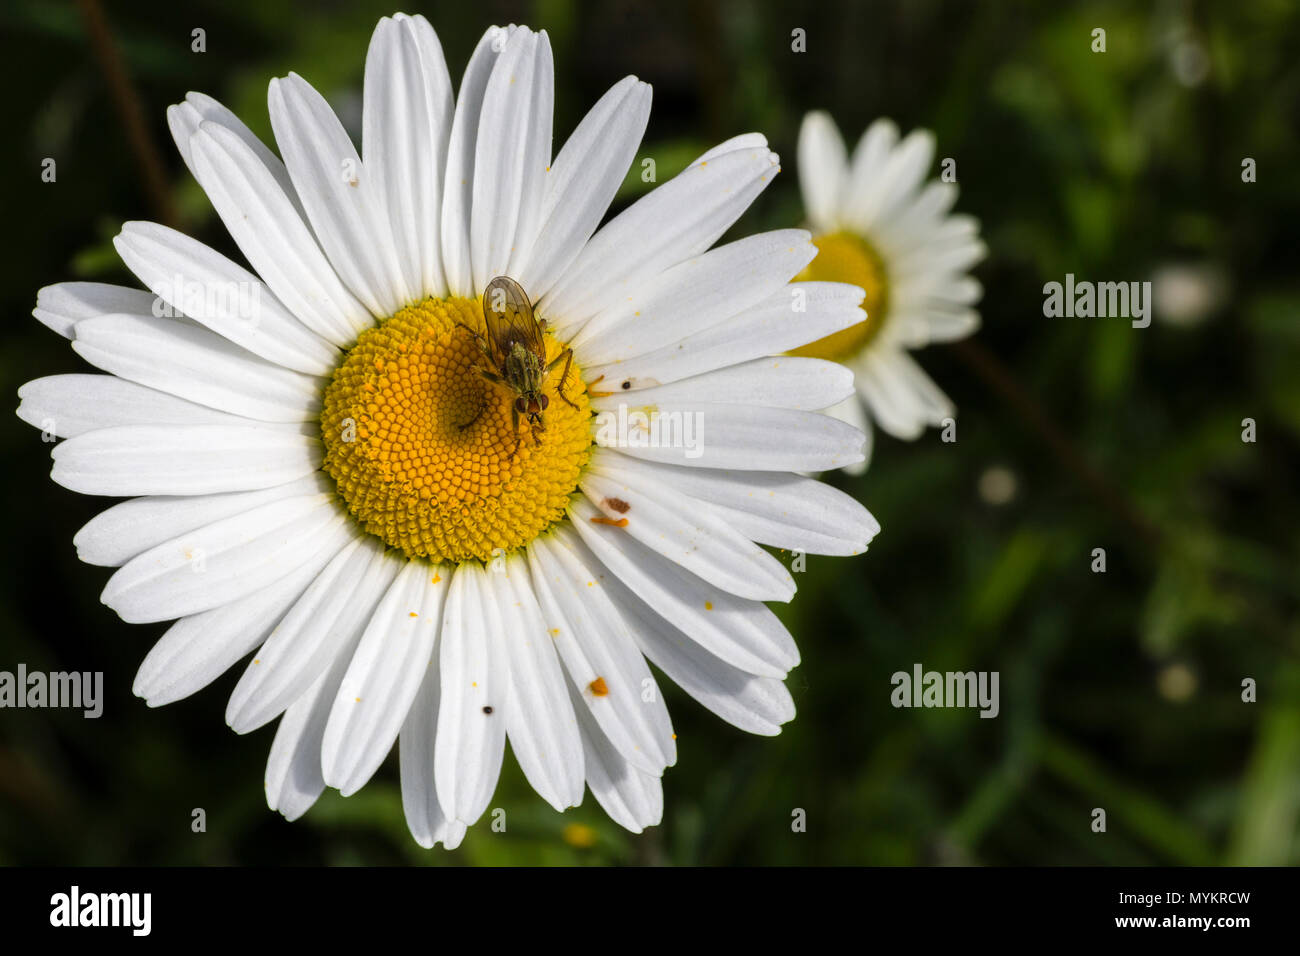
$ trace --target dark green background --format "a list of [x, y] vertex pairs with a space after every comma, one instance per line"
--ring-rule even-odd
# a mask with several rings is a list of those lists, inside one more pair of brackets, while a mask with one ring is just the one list
[[[1287, 0], [1222, 3], [833, 3], [497, 2], [408, 4], [434, 22], [456, 79], [486, 25], [514, 20], [549, 30], [557, 68], [557, 145], [606, 87], [631, 72], [655, 85], [654, 110], [640, 156], [655, 157], [662, 180], [716, 140], [758, 129], [785, 159], [785, 171], [736, 227], [737, 235], [800, 222], [794, 143], [803, 111], [829, 108], [851, 141], [879, 114], [936, 130], [939, 155], [957, 159], [962, 211], [979, 216], [991, 255], [975, 271], [985, 286], [979, 342], [1023, 385], [1025, 401], [1006, 403], [959, 348], [932, 346], [919, 359], [959, 406], [958, 442], [944, 445], [934, 430], [911, 445], [879, 435], [873, 468], [862, 480], [834, 479], [866, 502], [885, 528], [865, 557], [812, 559], [786, 615], [805, 658], [789, 680], [800, 714], [777, 739], [749, 738], [670, 689], [680, 762], [667, 773], [664, 824], [635, 838], [608, 821], [593, 801], [561, 817], [532, 794], [510, 759], [494, 802], [509, 813], [504, 835], [480, 822], [456, 853], [420, 850], [404, 830], [394, 760], [355, 798], [330, 793], [294, 825], [265, 810], [261, 782], [271, 728], [238, 739], [221, 716], [238, 668], [196, 697], [155, 712], [129, 693], [136, 666], [165, 626], [126, 626], [96, 600], [108, 572], [77, 563], [71, 535], [107, 502], [77, 496], [48, 481], [48, 444], [11, 415], [0, 418], [4, 546], [0, 564], [0, 668], [104, 670], [107, 708], [98, 722], [64, 711], [0, 711], [0, 863], [348, 863], [1001, 864], [1295, 863], [1300, 857], [1300, 643], [1295, 470], [1300, 451], [1300, 283], [1296, 282], [1300, 18]], [[132, 283], [108, 242], [124, 220], [157, 218], [74, 5], [13, 0], [0, 7], [4, 201], [0, 394], [36, 376], [86, 369], [65, 342], [29, 317], [39, 286], [75, 277]], [[229, 253], [232, 246], [170, 144], [163, 111], [192, 88], [215, 95], [266, 135], [265, 82], [292, 69], [315, 83], [356, 129], [366, 42], [389, 3], [176, 2], [109, 3], [107, 13], [163, 157], [180, 226]], [[1224, 300], [1198, 325], [1132, 329], [1122, 320], [1043, 318], [1041, 287], [1049, 279], [1142, 280], [1167, 262], [1205, 263], [1226, 277]], [[893, 710], [889, 676], [918, 662], [929, 668], [999, 670], [1003, 713], [992, 721], [965, 710]], [[1028, 423], [1044, 413], [1159, 534], [1146, 537], [1098, 497]], [[1016, 496], [994, 506], [977, 489], [991, 466], [1014, 473]], [[1208, 58], [1204, 82], [1186, 86], [1171, 65], [1188, 42]], [[593, 848], [572, 847], [561, 832], [573, 820], [596, 829]], [[1170, 693], [1170, 674], [1192, 675], [1191, 694]], [[1259, 703], [1240, 701], [1242, 678], [1258, 680]], [[40, 161], [57, 158], [58, 183], [40, 182]], [[1094, 547], [1107, 549], [1108, 573], [1089, 572]], [[192, 808], [206, 808], [207, 833], [190, 832]], [[1108, 832], [1091, 832], [1092, 808], [1108, 810]], [[207, 53], [190, 52], [192, 28], [207, 30]], [[1092, 28], [1107, 29], [1107, 52], [1090, 52]], [[807, 833], [790, 832], [793, 808], [807, 810]], [[1242, 418], [1258, 422], [1258, 442], [1241, 442]], [[1240, 162], [1257, 160], [1258, 182], [1242, 183]], [[807, 53], [790, 51], [794, 28], [807, 30]], [[633, 176], [617, 207], [644, 188]]]

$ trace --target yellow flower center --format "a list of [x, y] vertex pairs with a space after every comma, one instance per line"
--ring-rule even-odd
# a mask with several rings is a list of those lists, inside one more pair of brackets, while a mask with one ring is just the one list
[[[565, 362], [561, 361], [544, 384], [547, 404], [537, 436], [523, 414], [515, 427], [513, 411], [518, 395], [510, 386], [487, 381], [480, 370], [496, 372], [470, 332], [485, 333], [481, 304], [473, 299], [428, 299], [408, 307], [361, 334], [334, 373], [324, 395], [321, 418], [325, 470], [333, 479], [349, 511], [366, 530], [410, 556], [439, 561], [487, 560], [525, 545], [563, 517], [592, 446], [588, 400], [578, 366], [571, 366], [562, 391], [576, 409], [556, 394]], [[548, 333], [545, 337], [548, 364], [565, 349]]]
[[877, 335], [886, 317], [889, 301], [888, 280], [882, 259], [872, 246], [859, 236], [846, 232], [836, 232], [817, 237], [812, 241], [819, 251], [816, 257], [793, 281], [820, 281], [843, 282], [862, 287], [866, 294], [861, 306], [868, 315], [865, 321], [793, 350], [790, 354], [842, 362], [855, 355]]

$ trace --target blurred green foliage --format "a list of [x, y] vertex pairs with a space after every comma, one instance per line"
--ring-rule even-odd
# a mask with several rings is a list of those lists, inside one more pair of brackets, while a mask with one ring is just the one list
[[[265, 809], [259, 784], [272, 730], [237, 739], [221, 717], [235, 671], [198, 696], [154, 713], [129, 693], [135, 667], [165, 626], [127, 627], [96, 600], [107, 573], [76, 562], [71, 535], [106, 503], [75, 496], [48, 481], [48, 444], [11, 416], [0, 421], [6, 525], [0, 582], [0, 668], [104, 670], [107, 703], [100, 721], [51, 710], [0, 712], [0, 863], [869, 864], [1292, 864], [1300, 861], [1300, 640], [1296, 470], [1300, 448], [1300, 292], [1295, 269], [1299, 212], [1300, 18], [1290, 0], [1107, 2], [664, 3], [485, 0], [474, 5], [411, 3], [436, 25], [456, 77], [486, 25], [517, 20], [550, 31], [557, 69], [557, 143], [610, 83], [633, 72], [656, 87], [649, 132], [615, 208], [642, 192], [639, 159], [654, 158], [662, 181], [711, 144], [746, 130], [765, 132], [786, 168], [735, 229], [736, 235], [800, 222], [794, 143], [804, 110], [828, 108], [851, 141], [879, 114], [936, 131], [939, 155], [957, 159], [961, 211], [979, 216], [991, 254], [976, 272], [984, 285], [982, 342], [1161, 535], [1153, 544], [1103, 506], [952, 347], [931, 347], [919, 359], [959, 406], [959, 441], [878, 439], [873, 466], [863, 479], [833, 479], [866, 501], [885, 530], [859, 559], [810, 558], [795, 603], [781, 609], [805, 656], [790, 682], [800, 714], [777, 739], [748, 738], [669, 688], [680, 760], [667, 774], [664, 824], [636, 838], [606, 820], [593, 800], [560, 817], [534, 796], [509, 758], [494, 804], [508, 810], [506, 834], [480, 821], [457, 852], [421, 851], [406, 834], [393, 762], [352, 799], [330, 794], [292, 826]], [[122, 221], [155, 215], [73, 4], [12, 0], [0, 9], [10, 86], [3, 100], [6, 223], [0, 391], [11, 396], [25, 379], [85, 368], [63, 341], [28, 317], [38, 287], [72, 277], [131, 282], [110, 244]], [[162, 2], [108, 3], [108, 16], [167, 164], [184, 229], [232, 255], [236, 252], [169, 143], [163, 110], [193, 88], [215, 95], [266, 136], [265, 81], [293, 69], [318, 86], [357, 134], [366, 42], [388, 3]], [[1143, 280], [1172, 262], [1217, 270], [1225, 293], [1199, 322], [1131, 329], [1124, 321], [1043, 318], [1041, 285], [1069, 273], [1100, 280]], [[889, 675], [919, 662], [929, 669], [1000, 671], [1002, 714], [891, 708]], [[981, 477], [996, 466], [1014, 476], [1015, 495], [998, 505], [979, 493]], [[38, 178], [45, 156], [58, 159], [57, 184]], [[207, 833], [190, 832], [192, 808], [207, 809]], [[1107, 809], [1108, 832], [1091, 832], [1092, 808]], [[1244, 677], [1258, 680], [1258, 703], [1241, 702]], [[207, 30], [207, 52], [190, 52], [192, 28]], [[1089, 571], [1095, 547], [1107, 549], [1107, 573]], [[1242, 158], [1257, 161], [1258, 182], [1242, 183]], [[807, 30], [807, 53], [791, 52], [793, 29]], [[1245, 417], [1258, 422], [1258, 442], [1240, 440]], [[807, 811], [807, 833], [791, 832], [793, 809]], [[1106, 53], [1091, 52], [1095, 27], [1107, 30]]]

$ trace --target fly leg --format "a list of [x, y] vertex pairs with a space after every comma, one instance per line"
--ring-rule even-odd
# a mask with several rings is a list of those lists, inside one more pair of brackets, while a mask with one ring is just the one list
[[515, 441], [514, 448], [511, 455], [512, 461], [517, 455], [520, 447], [519, 432], [519, 413], [517, 407], [511, 402], [512, 431]]
[[480, 403], [479, 407], [473, 416], [468, 420], [457, 425], [458, 430], [462, 432], [464, 431], [478, 420], [487, 406], [487, 402], [485, 401]]
[[487, 341], [483, 335], [462, 322], [456, 322], [455, 327], [465, 330], [474, 340], [482, 352], [486, 355], [490, 355]]
[[571, 367], [572, 357], [572, 348], [567, 348], [562, 352], [546, 367], [548, 375], [559, 363], [563, 359], [565, 363], [557, 388], [557, 395], [574, 409], [578, 409], [577, 405], [564, 394], [564, 386]]
[[[519, 430], [521, 415], [516, 405], [512, 402], [511, 407], [512, 429], [515, 439], [515, 445], [512, 454], [512, 459], [517, 455], [521, 444]], [[525, 422], [529, 427], [535, 446], [540, 445], [540, 431], [544, 430], [539, 420], [538, 422]]]
[[[483, 399], [474, 415], [468, 420], [458, 425], [458, 429], [463, 432], [467, 428], [479, 419], [489, 403]], [[483, 368], [476, 369], [482, 377], [487, 381], [493, 384], [504, 384], [503, 380], [493, 372]]]

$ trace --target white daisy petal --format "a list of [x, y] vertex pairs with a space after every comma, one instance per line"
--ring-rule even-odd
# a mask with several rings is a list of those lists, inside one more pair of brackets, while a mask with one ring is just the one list
[[845, 466], [843, 470], [850, 475], [859, 475], [865, 473], [870, 463], [874, 442], [874, 429], [861, 397], [860, 383], [855, 383], [859, 390], [854, 395], [827, 409], [826, 413], [861, 431], [864, 437], [863, 461]]
[[133, 692], [154, 707], [180, 700], [204, 688], [262, 642], [275, 625], [334, 553], [346, 543], [353, 532], [340, 525], [318, 548], [301, 554], [301, 562], [283, 577], [237, 601], [177, 621], [152, 648], [141, 665], [133, 685]]
[[321, 380], [278, 366], [259, 358], [210, 331], [172, 319], [125, 315], [107, 315], [80, 322], [72, 348], [90, 363], [119, 377], [222, 411], [260, 421], [289, 423], [311, 421], [319, 415]]
[[435, 783], [434, 755], [440, 694], [440, 673], [437, 654], [433, 654], [430, 659], [419, 688], [399, 735], [400, 778], [404, 813], [411, 835], [421, 847], [430, 848], [441, 841], [447, 849], [453, 849], [460, 844], [466, 831], [465, 824], [448, 818], [437, 798]]
[[[530, 259], [538, 239], [552, 162], [554, 94], [554, 67], [549, 37], [543, 29], [537, 35], [537, 46], [528, 116], [524, 137], [520, 140], [519, 149], [523, 159], [518, 216], [509, 256], [504, 270], [505, 274], [516, 275]], [[539, 298], [535, 292], [529, 292], [533, 299]]]
[[319, 242], [339, 278], [376, 317], [390, 315], [416, 299], [400, 265], [384, 197], [364, 166], [344, 128], [324, 98], [301, 77], [294, 73], [272, 81], [267, 94], [271, 122], [287, 167]]
[[360, 636], [359, 632], [350, 636], [341, 653], [327, 663], [324, 670], [309, 687], [285, 712], [279, 724], [269, 755], [265, 777], [266, 798], [269, 808], [279, 812], [289, 821], [297, 819], [309, 809], [324, 791], [325, 783], [322, 771], [321, 752], [332, 705]]
[[902, 379], [890, 369], [891, 361], [902, 352], [892, 351], [883, 356], [870, 353], [863, 356], [858, 366], [857, 381], [861, 395], [868, 408], [871, 418], [886, 432], [894, 437], [906, 440], [916, 440], [924, 431], [925, 423], [920, 405], [913, 398]]
[[593, 459], [593, 467], [601, 467], [618, 458], [618, 470], [636, 485], [669, 489], [671, 494], [680, 493], [704, 504], [720, 523], [751, 540], [779, 548], [819, 554], [848, 555], [862, 553], [881, 528], [873, 517], [856, 499], [820, 481], [783, 472], [737, 472], [681, 467], [637, 460], [606, 451]]
[[954, 308], [944, 304], [934, 304], [912, 312], [891, 314], [889, 324], [881, 330], [881, 339], [893, 345], [908, 349], [918, 349], [934, 342], [951, 341], [966, 337], [979, 328], [979, 314], [973, 310]]
[[647, 664], [635, 645], [622, 616], [608, 598], [592, 566], [579, 555], [580, 544], [567, 532], [559, 531], [549, 539], [538, 539], [528, 551], [529, 565], [540, 604], [556, 648], [573, 685], [578, 688], [576, 707], [589, 712], [620, 755], [644, 771], [657, 775], [676, 761], [676, 750], [668, 713]]
[[289, 707], [339, 655], [350, 657], [369, 620], [402, 565], [397, 561], [385, 559], [382, 544], [371, 536], [361, 536], [334, 556], [285, 616], [245, 672], [231, 696], [226, 711], [226, 721], [236, 733], [246, 733], [264, 725]]
[[362, 145], [364, 162], [375, 194], [384, 198], [394, 239], [394, 251], [408, 289], [423, 293], [422, 246], [437, 255], [427, 231], [435, 205], [426, 194], [434, 176], [437, 155], [433, 144], [436, 127], [429, 123], [407, 121], [409, 117], [426, 117], [430, 115], [423, 69], [414, 36], [395, 20], [385, 17], [380, 19], [372, 35], [365, 65]]
[[924, 273], [910, 276], [895, 282], [890, 294], [892, 307], [900, 312], [919, 310], [936, 302], [957, 306], [967, 306], [975, 304], [982, 297], [983, 288], [977, 280], [967, 274], [949, 272], [945, 273]]
[[421, 14], [411, 17], [396, 13], [395, 18], [415, 39], [420, 55], [426, 87], [426, 100], [429, 110], [428, 126], [433, 130], [433, 161], [425, 160], [426, 168], [434, 174], [427, 188], [432, 203], [427, 212], [428, 223], [421, 231], [429, 244], [427, 249], [421, 239], [423, 254], [422, 268], [426, 294], [446, 295], [447, 285], [442, 263], [441, 234], [441, 211], [449, 143], [455, 107], [451, 81], [441, 44], [431, 24]]
[[174, 619], [203, 611], [240, 599], [292, 571], [295, 558], [312, 551], [331, 538], [342, 519], [330, 495], [306, 495], [270, 503], [184, 534], [144, 552], [122, 566], [107, 583], [100, 599], [128, 622], [141, 623]]
[[797, 160], [800, 186], [806, 213], [813, 226], [821, 232], [834, 231], [838, 224], [839, 200], [843, 193], [848, 166], [847, 151], [843, 140], [833, 120], [823, 110], [805, 114], [799, 133]]
[[[325, 781], [348, 797], [366, 783], [392, 748], [420, 685], [437, 640], [447, 586], [445, 582], [433, 583], [427, 562], [412, 559], [403, 566], [370, 616], [362, 637], [335, 698], [322, 747], [322, 768]], [[396, 557], [387, 557], [387, 561], [401, 561]]]
[[746, 732], [768, 736], [779, 734], [781, 726], [795, 717], [795, 705], [783, 680], [750, 674], [727, 663], [710, 653], [654, 612], [615, 578], [606, 582], [612, 593], [617, 593], [620, 608], [628, 618], [633, 636], [645, 656], [688, 694], [722, 719]]
[[631, 404], [639, 408], [664, 402], [672, 404], [720, 403], [816, 410], [828, 407], [855, 393], [852, 371], [837, 363], [804, 357], [780, 356], [758, 359], [662, 385], [629, 392], [619, 391], [601, 392], [589, 388], [591, 407], [599, 413], [615, 413]]
[[981, 240], [967, 236], [950, 243], [929, 245], [923, 250], [905, 255], [893, 264], [894, 272], [901, 283], [921, 274], [940, 274], [965, 270], [975, 265], [987, 255], [987, 248]]
[[300, 215], [305, 215], [283, 162], [231, 111], [216, 100], [204, 94], [190, 91], [183, 103], [170, 106], [167, 111], [168, 124], [176, 145], [192, 175], [199, 179], [194, 163], [191, 139], [205, 121], [225, 127], [243, 141], [266, 168]]
[[253, 274], [200, 242], [167, 227], [149, 222], [126, 222], [113, 243], [123, 261], [147, 287], [181, 313], [267, 361], [313, 376], [331, 373], [339, 357], [338, 350], [303, 326]]
[[541, 213], [542, 225], [532, 249], [517, 268], [512, 260], [511, 271], [534, 299], [543, 297], [575, 259], [604, 216], [624, 178], [642, 138], [650, 114], [651, 87], [630, 75], [610, 89], [581, 121], [554, 160], [546, 180]]
[[[397, 254], [409, 288], [421, 296], [443, 296], [446, 291], [439, 250], [441, 192], [453, 104], [449, 77], [438, 39], [426, 19], [401, 16], [394, 20], [382, 18], [374, 33], [366, 62], [363, 122], [364, 161], [378, 192], [385, 198], [394, 235]], [[413, 123], [410, 117], [425, 118]]]
[[66, 338], [73, 338], [75, 325], [82, 320], [107, 314], [123, 314], [154, 315], [157, 299], [151, 292], [114, 285], [94, 282], [65, 282], [44, 287], [38, 291], [37, 303], [32, 315], [45, 325]]
[[155, 496], [131, 499], [110, 507], [92, 519], [77, 532], [73, 539], [80, 560], [89, 564], [103, 566], [118, 566], [149, 549], [220, 520], [240, 514], [266, 504], [294, 497], [331, 491], [332, 485], [323, 473], [315, 472], [303, 478], [267, 489], [236, 493], [177, 497]]
[[896, 147], [873, 181], [871, 191], [855, 197], [854, 212], [863, 229], [870, 228], [871, 224], [890, 220], [902, 206], [915, 200], [917, 191], [933, 159], [935, 148], [935, 137], [929, 130], [917, 129], [908, 134]]
[[[575, 708], [581, 724], [585, 772], [588, 786], [599, 804], [615, 822], [634, 833], [641, 833], [644, 828], [657, 825], [662, 818], [663, 804], [661, 776], [643, 770], [627, 759], [607, 738], [593, 715], [575, 699]], [[577, 691], [571, 688], [571, 692], [576, 699]]]
[[489, 80], [496, 62], [518, 28], [494, 27], [488, 29], [477, 45], [466, 68], [458, 93], [449, 141], [444, 183], [442, 217], [440, 229], [444, 269], [450, 294], [454, 296], [473, 297], [477, 294], [474, 284], [470, 245], [470, 227], [476, 152], [481, 112]]
[[946, 215], [955, 203], [958, 193], [956, 183], [935, 181], [928, 184], [911, 203], [896, 211], [895, 215], [878, 223], [872, 235], [877, 246], [892, 259], [926, 242], [936, 229], [941, 229]]
[[703, 164], [733, 152], [763, 148], [767, 146], [766, 137], [759, 133], [745, 133], [730, 138], [718, 144], [699, 156], [691, 165], [698, 165]]
[[246, 420], [110, 375], [73, 373], [31, 380], [18, 389], [20, 404], [16, 414], [21, 420], [59, 437], [71, 438], [89, 431], [120, 425], [155, 424], [242, 424]]
[[800, 660], [793, 640], [775, 615], [763, 603], [739, 598], [713, 586], [661, 557], [618, 529], [594, 525], [590, 519], [602, 516], [591, 503], [581, 499], [570, 508], [575, 530], [600, 563], [651, 606], [655, 611], [712, 653], [742, 670], [761, 676], [783, 678]]
[[438, 800], [448, 817], [470, 826], [486, 810], [497, 782], [504, 754], [506, 709], [509, 698], [510, 668], [500, 634], [486, 625], [484, 571], [468, 563], [457, 569], [450, 581], [439, 644], [440, 692], [437, 736], [434, 746], [435, 783]]
[[746, 470], [813, 472], [838, 468], [861, 460], [862, 434], [834, 418], [809, 411], [714, 403], [679, 404], [663, 402], [646, 411], [646, 418], [631, 421], [626, 436], [618, 428], [597, 429], [597, 442], [637, 458], [686, 466]]
[[710, 328], [776, 294], [818, 254], [804, 230], [781, 230], [743, 238], [677, 264], [612, 306], [592, 317], [569, 341], [584, 366], [611, 363], [656, 350], [669, 342], [677, 342], [690, 334]]
[[538, 305], [541, 315], [555, 317], [557, 328], [567, 332], [638, 290], [640, 284], [710, 248], [778, 172], [778, 157], [764, 146], [736, 149], [707, 160], [698, 160], [680, 174], [647, 194], [602, 228], [595, 235]]
[[619, 456], [607, 454], [596, 456], [578, 484], [590, 501], [604, 512], [606, 519], [647, 547], [716, 586], [738, 596], [761, 601], [790, 601], [796, 586], [790, 572], [771, 555], [732, 528], [696, 500], [677, 497], [655, 474], [637, 468], [631, 459], [625, 468]]
[[889, 318], [889, 324], [880, 330], [880, 341], [898, 349], [919, 349], [930, 344], [930, 312], [924, 310], [912, 312], [894, 312]]
[[881, 118], [873, 122], [858, 142], [851, 157], [847, 181], [844, 185], [843, 206], [840, 216], [842, 222], [865, 231], [871, 225], [864, 213], [876, 194], [876, 184], [898, 141], [899, 133], [898, 127], [889, 119]]
[[539, 76], [543, 62], [549, 63], [549, 43], [524, 27], [513, 33], [494, 65], [484, 93], [476, 140], [471, 204], [470, 249], [474, 288], [483, 289], [493, 277], [506, 273], [514, 249], [527, 179], [536, 192], [526, 200], [535, 205], [541, 201], [536, 164], [550, 165], [549, 127], [546, 131], [545, 158], [540, 158], [541, 144], [529, 142], [535, 83], [550, 82], [550, 76]]
[[283, 715], [272, 743], [264, 776], [264, 788], [269, 809], [280, 812], [288, 821], [294, 821], [306, 813], [324, 791], [325, 785], [320, 766], [320, 748], [334, 695], [345, 668], [346, 660], [335, 661], [326, 673], [321, 674], [307, 691]]
[[893, 367], [919, 403], [928, 424], [937, 425], [942, 424], [943, 420], [955, 414], [955, 408], [952, 402], [907, 352], [900, 352], [897, 357]]
[[535, 790], [558, 811], [577, 805], [582, 799], [584, 781], [581, 743], [578, 725], [569, 702], [564, 675], [533, 590], [525, 560], [515, 556], [505, 561], [501, 571], [485, 576], [490, 596], [500, 617], [501, 631], [511, 664], [510, 696], [505, 718], [508, 739], [519, 765]]
[[62, 486], [81, 493], [109, 496], [160, 495], [198, 495], [268, 488], [298, 479], [320, 468], [321, 443], [287, 426], [249, 425], [244, 426], [206, 425], [133, 425], [105, 428], [70, 438], [53, 449], [51, 478]]
[[863, 289], [842, 283], [796, 282], [750, 309], [707, 330], [689, 335], [680, 341], [625, 361], [602, 366], [584, 367], [584, 376], [589, 384], [602, 379], [601, 391], [631, 391], [653, 387], [763, 356], [777, 355], [866, 320], [866, 315], [859, 306], [864, 296]]
[[927, 342], [947, 342], [954, 341], [967, 337], [977, 331], [980, 326], [980, 314], [972, 309], [949, 310], [936, 308], [931, 310], [926, 317], [929, 335]]
[[884, 430], [898, 438], [913, 440], [919, 436], [927, 425], [938, 425], [956, 412], [951, 402], [904, 351], [877, 349], [862, 358], [859, 375], [859, 385], [875, 419]]
[[359, 332], [373, 323], [373, 317], [340, 281], [293, 202], [263, 163], [239, 136], [219, 124], [204, 121], [190, 141], [195, 175], [226, 227], [253, 268], [280, 301], [308, 328], [335, 346], [351, 346]]

